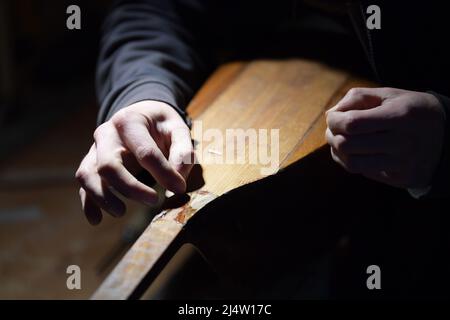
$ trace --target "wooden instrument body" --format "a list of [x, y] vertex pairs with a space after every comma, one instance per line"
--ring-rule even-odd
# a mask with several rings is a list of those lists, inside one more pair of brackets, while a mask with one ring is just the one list
[[[198, 93], [189, 106], [187, 112], [193, 120], [193, 132], [200, 123], [203, 130], [214, 129], [224, 133], [229, 128], [279, 130], [279, 167], [284, 168], [304, 157], [325, 144], [324, 135], [326, 126], [323, 112], [333, 105], [352, 87], [371, 86], [371, 83], [352, 77], [347, 73], [316, 62], [298, 59], [277, 61], [273, 60], [256, 61], [247, 63], [239, 62], [224, 65], [216, 71]], [[139, 298], [183, 243], [189, 242], [189, 220], [208, 203], [233, 189], [264, 178], [261, 171], [265, 164], [216, 164], [209, 162], [200, 164], [201, 188], [190, 193], [190, 200], [178, 208], [169, 209], [156, 216], [140, 237], [94, 294], [92, 299], [120, 299]], [[217, 152], [217, 147], [200, 137], [196, 142], [196, 149], [213, 158], [223, 156], [222, 151]]]

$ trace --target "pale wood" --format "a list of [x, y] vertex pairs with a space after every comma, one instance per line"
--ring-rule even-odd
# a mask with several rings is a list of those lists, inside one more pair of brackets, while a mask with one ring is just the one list
[[[229, 128], [255, 128], [280, 129], [280, 164], [285, 160], [314, 122], [320, 117], [330, 100], [347, 81], [348, 75], [344, 72], [332, 69], [319, 63], [300, 60], [290, 60], [286, 61], [261, 61], [251, 62], [238, 76], [234, 81], [196, 120], [201, 120], [204, 128], [216, 128], [224, 132]], [[202, 165], [204, 178], [206, 182], [204, 189], [218, 195], [244, 184], [263, 178], [260, 171], [263, 165], [221, 165], [208, 164]], [[203, 141], [199, 141], [199, 150], [206, 145]]]
[[[326, 125], [325, 112], [322, 112], [316, 120], [316, 121], [312, 123], [309, 129], [299, 141], [297, 146], [293, 150], [293, 151], [282, 163], [281, 167], [285, 167], [295, 162], [326, 144], [325, 135]], [[375, 84], [364, 79], [353, 77], [349, 77], [345, 83], [334, 95], [326, 105], [323, 111], [325, 111], [334, 106], [351, 88], [360, 87], [374, 87]]]
[[199, 91], [191, 101], [188, 107], [188, 115], [194, 119], [198, 118], [203, 111], [207, 109], [232, 82], [245, 68], [247, 64], [243, 62], [234, 62], [221, 66], [214, 72], [214, 76], [210, 77], [207, 82]]
[[[369, 85], [364, 81], [352, 78], [345, 72], [333, 69], [317, 62], [298, 59], [279, 61], [256, 61], [244, 64], [236, 63], [221, 67], [207, 82], [187, 110], [194, 120], [201, 120], [203, 129], [214, 128], [223, 131], [230, 128], [248, 129], [253, 128], [280, 129], [280, 166], [284, 167], [298, 160], [325, 143], [324, 136], [325, 126], [324, 111], [338, 101], [350, 87]], [[182, 228], [188, 227], [188, 219], [178, 222], [179, 213], [188, 208], [197, 207], [189, 212], [191, 217], [203, 206], [216, 197], [230, 190], [264, 177], [260, 171], [263, 165], [239, 164], [230, 165], [216, 164], [202, 164], [203, 174], [205, 184], [200, 192], [191, 193], [192, 201], [181, 208], [167, 211], [153, 221], [94, 295], [93, 299], [119, 299], [136, 298], [137, 287], [143, 279], [150, 280], [149, 274], [158, 261], [178, 239]], [[207, 147], [214, 151], [215, 147], [200, 139], [197, 143], [197, 150]], [[193, 131], [198, 123], [194, 121]], [[211, 157], [217, 156], [212, 152]]]

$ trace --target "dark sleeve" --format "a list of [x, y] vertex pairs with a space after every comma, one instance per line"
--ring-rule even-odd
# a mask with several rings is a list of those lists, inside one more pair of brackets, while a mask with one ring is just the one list
[[97, 95], [101, 106], [98, 118], [99, 124], [107, 120], [117, 111], [133, 103], [147, 99], [165, 102], [174, 107], [185, 118], [184, 109], [196, 91], [208, 74], [210, 68], [201, 52], [202, 47], [194, 23], [200, 24], [205, 13], [200, 1], [185, 1], [181, 6], [180, 1], [162, 0], [148, 0], [146, 1], [118, 1], [104, 23], [96, 79]]
[[435, 96], [441, 103], [444, 108], [446, 118], [444, 139], [441, 157], [438, 167], [434, 175], [430, 191], [426, 197], [437, 198], [450, 197], [450, 98], [446, 96], [433, 92], [428, 92]]

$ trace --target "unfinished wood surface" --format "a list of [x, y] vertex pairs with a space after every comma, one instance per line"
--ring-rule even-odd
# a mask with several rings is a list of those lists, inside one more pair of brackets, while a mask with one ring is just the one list
[[[321, 112], [317, 119], [313, 122], [308, 130], [298, 142], [297, 146], [293, 150], [289, 156], [285, 158], [281, 164], [281, 167], [285, 167], [295, 162], [322, 146], [326, 144], [325, 135], [326, 125], [325, 112]], [[345, 83], [334, 95], [327, 104], [323, 110], [325, 111], [334, 106], [351, 88], [360, 87], [374, 87], [375, 84], [364, 79], [349, 77]]]
[[184, 226], [193, 215], [205, 205], [214, 199], [216, 196], [204, 191], [200, 191], [191, 195], [191, 199], [189, 203], [175, 209], [164, 211], [155, 217], [151, 223], [118, 264], [111, 274], [107, 278], [100, 288], [93, 296], [92, 299], [117, 299], [136, 298], [136, 290], [141, 284], [146, 276], [153, 268], [157, 268], [156, 263], [166, 263], [176, 251], [167, 250], [172, 242], [178, 235]]
[[[206, 141], [205, 133], [207, 129], [219, 130], [226, 137], [226, 129], [260, 130], [258, 129], [279, 130], [279, 164], [283, 163], [315, 121], [322, 115], [324, 110], [334, 96], [347, 81], [348, 75], [343, 72], [331, 69], [319, 63], [301, 60], [289, 60], [285, 61], [257, 61], [248, 63], [230, 85], [213, 102], [206, 110], [194, 119], [192, 132], [194, 140], [198, 141], [197, 150], [197, 156], [202, 156], [202, 165], [205, 184], [204, 189], [215, 194], [220, 195], [241, 185], [263, 178], [262, 169], [268, 169], [269, 165], [260, 163], [231, 164], [223, 163], [227, 145], [217, 141]], [[254, 146], [260, 141], [248, 139], [246, 145], [246, 163], [251, 149], [256, 150], [262, 146]], [[273, 147], [268, 138], [268, 151]], [[198, 137], [198, 131], [204, 137]]]
[[[207, 132], [212, 129], [226, 137], [226, 129], [240, 129], [247, 130], [272, 129], [279, 130], [278, 160], [281, 167], [287, 166], [324, 144], [324, 111], [345, 94], [346, 90], [352, 86], [366, 85], [361, 81], [353, 79], [345, 72], [336, 70], [316, 62], [296, 59], [280, 61], [256, 61], [244, 64], [237, 63], [222, 67], [207, 82], [193, 101], [188, 110], [194, 121], [192, 131], [196, 146], [197, 157], [202, 152], [200, 160], [205, 183], [200, 192], [193, 192], [191, 202], [181, 208], [167, 211], [153, 221], [128, 253], [93, 296], [94, 299], [119, 299], [136, 298], [134, 293], [141, 280], [149, 273], [166, 251], [177, 239], [182, 229], [188, 227], [188, 218], [181, 223], [176, 219], [185, 208], [198, 207], [190, 213], [190, 217], [208, 202], [228, 191], [256, 180], [264, 178], [261, 169], [267, 168], [267, 164], [258, 163], [252, 164], [248, 163], [249, 148], [255, 147], [259, 142], [246, 139], [246, 164], [231, 164], [223, 163], [224, 147], [219, 141], [214, 141]], [[201, 205], [194, 203], [200, 199]]]

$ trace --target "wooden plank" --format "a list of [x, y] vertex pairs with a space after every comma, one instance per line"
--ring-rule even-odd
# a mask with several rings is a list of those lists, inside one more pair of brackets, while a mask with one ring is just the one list
[[[320, 63], [297, 59], [281, 61], [257, 61], [246, 64], [225, 66], [208, 81], [188, 109], [189, 114], [194, 115], [193, 134], [196, 141], [196, 152], [202, 152], [206, 155], [202, 164], [204, 184], [202, 190], [191, 194], [192, 199], [188, 206], [198, 209], [192, 210], [190, 216], [194, 215], [198, 210], [216, 197], [232, 189], [265, 177], [260, 173], [265, 164], [217, 164], [206, 162], [206, 156], [210, 156], [210, 161], [223, 156], [223, 146], [211, 143], [203, 134], [208, 129], [213, 129], [225, 135], [226, 130], [231, 128], [279, 130], [279, 163], [284, 167], [297, 160], [324, 143], [324, 111], [342, 96], [348, 86], [357, 85], [359, 81], [350, 81], [347, 73], [332, 69]], [[94, 295], [93, 299], [118, 299], [137, 298], [142, 289], [142, 280], [146, 286], [161, 267], [160, 262], [164, 263], [168, 258], [165, 254], [173, 253], [171, 246], [178, 241], [181, 230], [189, 226], [188, 220], [177, 221], [184, 207], [168, 211], [154, 220]], [[248, 156], [249, 143], [245, 154]]]
[[309, 129], [299, 141], [297, 146], [293, 150], [291, 154], [287, 157], [282, 164], [283, 168], [295, 162], [326, 144], [325, 135], [326, 126], [325, 111], [334, 106], [351, 88], [358, 87], [374, 87], [375, 84], [364, 79], [350, 77], [336, 92], [325, 106], [323, 110], [315, 121], [314, 121]]
[[242, 62], [233, 62], [226, 65], [220, 67], [215, 71], [214, 76], [209, 78], [207, 82], [199, 91], [192, 100], [189, 105], [188, 110], [189, 116], [193, 118], [198, 118], [203, 111], [212, 104], [215, 99], [219, 97], [222, 92], [228, 87], [243, 70], [247, 64]]
[[[143, 284], [150, 283], [157, 275], [156, 270], [159, 271], [170, 258], [176, 251], [177, 247], [170, 251], [169, 248], [179, 234], [183, 227], [193, 215], [205, 205], [214, 199], [216, 196], [210, 193], [203, 191], [192, 193], [191, 199], [188, 203], [179, 208], [164, 211], [155, 217], [151, 223], [130, 249], [97, 291], [93, 294], [92, 299], [118, 299], [137, 298], [146, 288]], [[153, 268], [153, 274], [149, 274]]]
[[[342, 71], [334, 70], [318, 63], [301, 60], [288, 60], [286, 61], [261, 61], [251, 62], [238, 76], [235, 80], [196, 120], [201, 121], [203, 132], [207, 129], [213, 128], [225, 135], [227, 129], [233, 128], [248, 129], [279, 129], [279, 163], [283, 162], [310, 127], [323, 111], [324, 107], [342, 85], [347, 81], [348, 75]], [[203, 160], [208, 163], [202, 165], [205, 184], [204, 189], [218, 195], [242, 185], [263, 178], [260, 171], [266, 165], [258, 164], [211, 164], [214, 158], [221, 159], [224, 151], [222, 146], [212, 144], [203, 137], [196, 137], [196, 127], [198, 123], [194, 121], [193, 128], [193, 139], [198, 141], [197, 150], [203, 151]], [[248, 148], [245, 154], [248, 160]]]

